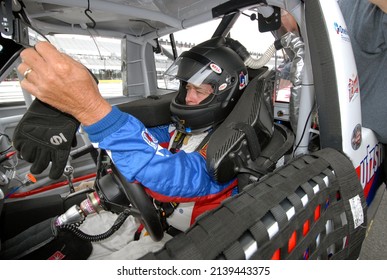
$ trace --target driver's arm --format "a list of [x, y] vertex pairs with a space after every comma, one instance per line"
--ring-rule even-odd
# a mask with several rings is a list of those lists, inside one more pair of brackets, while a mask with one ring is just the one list
[[164, 201], [174, 201], [179, 202], [190, 201], [194, 201], [207, 198], [227, 191], [231, 188], [229, 183], [223, 184], [219, 184], [213, 181], [207, 172], [205, 159], [197, 152], [189, 153], [181, 152], [174, 154], [160, 146], [158, 141], [144, 126], [141, 122], [132, 116], [122, 112], [117, 108], [113, 106], [113, 110], [102, 120], [91, 126], [85, 126], [85, 130], [88, 134], [91, 141], [100, 148], [108, 150], [115, 164], [128, 181], [138, 181], [148, 188], [157, 199]]

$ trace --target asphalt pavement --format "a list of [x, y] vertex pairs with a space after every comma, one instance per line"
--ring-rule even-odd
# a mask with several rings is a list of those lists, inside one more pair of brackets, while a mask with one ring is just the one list
[[368, 209], [368, 224], [366, 237], [363, 243], [361, 252], [360, 253], [359, 259], [364, 260], [387, 260], [387, 223], [386, 219], [387, 207], [387, 195], [386, 186], [382, 184], [379, 188], [372, 204]]

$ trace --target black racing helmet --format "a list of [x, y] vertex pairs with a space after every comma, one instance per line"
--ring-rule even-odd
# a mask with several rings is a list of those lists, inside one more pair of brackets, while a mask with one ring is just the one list
[[[217, 37], [204, 42], [181, 54], [165, 73], [165, 78], [180, 79], [180, 85], [178, 94], [172, 101], [170, 107], [172, 118], [177, 124], [178, 129], [188, 132], [195, 132], [204, 131], [215, 126], [224, 120], [233, 108], [241, 95], [248, 82], [248, 76], [246, 67], [242, 59], [234, 50], [227, 46], [226, 41], [223, 37]], [[203, 84], [210, 84], [213, 89], [213, 93], [198, 105], [186, 105], [185, 99], [187, 93], [186, 86], [188, 82], [196, 86]]]

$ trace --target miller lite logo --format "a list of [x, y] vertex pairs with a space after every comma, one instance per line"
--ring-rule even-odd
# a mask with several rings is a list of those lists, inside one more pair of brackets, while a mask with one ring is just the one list
[[348, 84], [349, 101], [351, 101], [354, 96], [358, 93], [359, 93], [359, 82], [357, 74], [356, 77], [353, 79], [350, 78]]

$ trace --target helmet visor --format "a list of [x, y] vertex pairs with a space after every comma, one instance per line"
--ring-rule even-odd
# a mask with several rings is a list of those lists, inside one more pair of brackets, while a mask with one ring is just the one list
[[213, 94], [220, 94], [227, 89], [232, 85], [235, 79], [225, 70], [215, 63], [200, 55], [193, 55], [198, 57], [192, 57], [192, 53], [188, 56], [184, 56], [184, 52], [167, 70], [164, 74], [164, 78], [171, 82], [171, 80], [177, 79], [193, 85], [199, 87], [203, 84], [210, 84], [214, 90]]

